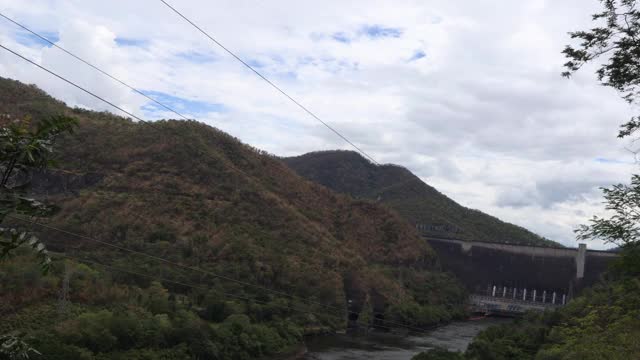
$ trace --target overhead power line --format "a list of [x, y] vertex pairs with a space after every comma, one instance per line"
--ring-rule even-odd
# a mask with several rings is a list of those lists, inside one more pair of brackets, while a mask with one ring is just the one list
[[[1, 48], [17, 56], [35, 66], [64, 81], [69, 84], [98, 99], [134, 118], [145, 124], [150, 126], [155, 129], [162, 132], [163, 130], [157, 127], [151, 122], [149, 122], [131, 113], [109, 101], [71, 81], [52, 71], [42, 66], [1, 44], [0, 47]], [[83, 235], [77, 234], [61, 229], [50, 227], [51, 230], [55, 230], [87, 240], [96, 240]], [[48, 226], [30, 220], [8, 215], [8, 217], [12, 217], [18, 220], [30, 222], [37, 225]], [[118, 246], [107, 242], [100, 242], [104, 245]], [[140, 255], [154, 256], [140, 252], [136, 252]], [[117, 247], [121, 250], [129, 250], [129, 249], [122, 247]], [[164, 261], [164, 259], [158, 257], [154, 257], [158, 260]], [[280, 295], [291, 296], [291, 295], [284, 293], [280, 293]], [[264, 290], [275, 291], [267, 288], [263, 288]], [[327, 305], [319, 303], [316, 304], [325, 306]], [[252, 284], [246, 283], [246, 285], [252, 286]], [[234, 280], [231, 278], [226, 278], [229, 280]], [[225, 278], [221, 276], [215, 275], [218, 277]], [[238, 170], [242, 172], [242, 170], [236, 169]], [[196, 268], [191, 268], [192, 270]]]
[[[99, 262], [65, 254], [57, 254], [53, 257], [60, 257], [70, 259], [78, 262], [82, 262], [103, 267], [114, 271], [126, 273], [140, 277], [160, 281], [164, 283], [167, 283], [209, 292], [210, 291], [225, 297], [238, 299], [248, 302], [252, 302], [264, 305], [273, 305], [273, 303], [245, 296], [230, 293], [209, 288], [209, 287], [173, 280], [128, 269], [121, 268]], [[296, 312], [315, 315], [316, 316], [328, 316], [340, 320], [343, 318], [334, 314], [316, 312], [287, 305], [276, 303], [275, 305], [281, 308]]]
[[[1, 44], [0, 47], [5, 50], [48, 73], [86, 93], [122, 112], [144, 124], [148, 125], [162, 133], [165, 129], [157, 127], [154, 123], [143, 119], [102, 97], [86, 89], [72, 81], [33, 61]], [[12, 216], [8, 216], [18, 220], [28, 222], [54, 230], [87, 240], [93, 240], [107, 246], [117, 247], [121, 250], [134, 252], [138, 254], [153, 258], [158, 261], [166, 262], [168, 260], [145, 253], [121, 247], [107, 242], [102, 242], [96, 239], [93, 239], [83, 235], [70, 232], [63, 229], [55, 228], [29, 220]], [[315, 301], [299, 297], [295, 295], [289, 294], [250, 283], [246, 283], [242, 285], [256, 287], [274, 293], [294, 299], [338, 311], [343, 311], [342, 309]], [[424, 332], [428, 330], [409, 325], [381, 319], [378, 321], [392, 325], [409, 329], [411, 330]], [[240, 281], [235, 279], [216, 274], [211, 273], [207, 274], [231, 281]], [[105, 75], [129, 87], [129, 86], [120, 81], [116, 78], [103, 71], [100, 71]], [[215, 161], [219, 161], [208, 154], [196, 149], [196, 151], [209, 157]], [[242, 170], [237, 168], [231, 163], [233, 169], [242, 173], [248, 177], [248, 175]], [[187, 267], [178, 263], [182, 267], [195, 271], [199, 271], [203, 269]], [[98, 68], [84, 61], [83, 62], [92, 67], [97, 69]], [[348, 312], [351, 314], [358, 314], [354, 312]], [[81, 60], [77, 56], [73, 57]], [[182, 118], [184, 116], [178, 113]], [[67, 51], [71, 56], [72, 54]]]
[[[115, 76], [103, 70], [99, 67], [84, 59], [52, 41], [44, 36], [4, 14], [0, 11], [0, 16], [10, 22], [35, 36], [43, 41], [60, 50], [72, 57], [133, 91], [169, 111], [186, 120], [193, 119], [184, 115], [178, 111], [162, 102], [157, 100], [132, 86]], [[170, 5], [162, 0], [161, 1], [167, 6], [195, 27], [236, 59], [242, 63], [279, 92], [333, 132], [374, 163], [380, 165], [377, 161], [339, 132], [289, 95], [263, 75], [224, 46], [209, 35]], [[133, 115], [118, 107], [118, 109], [133, 117]], [[144, 121], [136, 117], [136, 119]]]
[[[53, 226], [17, 216], [13, 215], [7, 215], [6, 217], [19, 221], [29, 223], [46, 229], [55, 231], [81, 239], [86, 240], [144, 257], [176, 267], [200, 273], [232, 282], [237, 284], [254, 288], [276, 295], [285, 297], [305, 303], [308, 305], [315, 305], [323, 307], [330, 310], [342, 312], [344, 310], [333, 306], [303, 298], [284, 292], [232, 278], [202, 269], [182, 264], [157, 256], [118, 245], [105, 241], [99, 240], [89, 236], [79, 234]], [[381, 319], [377, 319], [378, 322], [419, 332], [427, 332], [429, 329], [426, 329], [392, 321]], [[347, 309], [345, 313], [359, 315], [359, 313], [351, 311]], [[336, 314], [323, 313], [327, 315], [338, 317]], [[189, 286], [188, 284], [181, 283], [180, 285]], [[309, 314], [314, 312], [303, 310]], [[169, 282], [177, 283], [176, 281], [170, 280]]]
[[[318, 121], [350, 145], [374, 164], [379, 166], [382, 165], [366, 152], [351, 141], [347, 137], [343, 135], [336, 129], [330, 125], [294, 98], [256, 69], [216, 39], [177, 9], [165, 0], [158, 0], [161, 2], [172, 11], [192, 26], [215, 44], [234, 58], [277, 91], [288, 99], [304, 111], [313, 118]], [[418, 177], [409, 181], [415, 180], [422, 182]], [[415, 189], [411, 188], [414, 192], [418, 193]]]
[[48, 69], [42, 66], [20, 54], [12, 50], [1, 44], [0, 43], [0, 48], [1, 48], [13, 54], [18, 57], [48, 73], [69, 84], [96, 98], [121, 111], [129, 116], [138, 120], [144, 123], [151, 124], [151, 123], [139, 117], [117, 105], [94, 93], [67, 79]]
[[356, 145], [340, 132], [299, 102], [257, 70], [233, 52], [188, 18], [171, 5], [166, 0], [160, 0], [162, 3], [178, 15], [222, 49], [229, 54], [243, 65], [249, 69], [265, 82], [300, 108], [313, 118], [319, 122], [334, 133], [367, 158], [375, 164], [380, 165], [376, 160], [362, 149]]
[[[1, 48], [17, 56], [35, 66], [64, 81], [69, 84], [98, 99], [134, 118], [162, 132], [162, 129], [158, 128], [152, 123], [145, 120], [129, 112], [109, 101], [92, 92], [69, 80], [27, 58], [1, 44], [0, 45]], [[54, 230], [61, 232], [87, 240], [91, 240], [102, 244], [148, 257], [160, 261], [172, 263], [165, 259], [109, 243], [71, 232], [61, 229], [38, 223], [34, 221], [10, 215], [6, 216], [17, 220], [29, 222], [35, 225], [39, 225]], [[279, 293], [280, 295], [297, 298], [298, 297], [292, 295], [256, 285], [248, 283], [242, 285], [259, 287], [264, 290]], [[227, 280], [238, 282], [237, 280], [213, 273], [207, 274]], [[199, 271], [199, 269], [175, 263], [179, 266], [190, 270]], [[318, 305], [327, 307], [326, 304], [315, 302]], [[302, 301], [312, 302], [314, 301], [298, 298]]]
[[120, 79], [106, 72], [95, 65], [76, 55], [55, 43], [47, 38], [0, 12], [0, 17], [2, 17], [19, 27], [27, 31], [35, 36], [79, 61], [117, 82], [151, 101], [165, 109], [177, 115], [186, 120], [190, 120], [190, 119], [172, 108], [161, 102], [160, 102], [141, 91], [126, 83]]
[[[79, 234], [53, 226], [45, 224], [32, 220], [13, 215], [6, 215], [6, 217], [23, 222], [26, 222], [46, 229], [55, 231], [81, 239], [89, 241], [123, 251], [136, 255], [141, 256], [169, 265], [181, 268], [182, 269], [197, 272], [241, 285], [252, 287], [278, 295], [294, 298], [296, 300], [304, 301], [306, 299], [298, 299], [297, 297], [282, 291], [274, 290], [269, 288], [239, 280], [202, 269], [182, 264], [157, 256], [140, 251], [135, 250], [122, 246], [88, 236]], [[315, 305], [322, 305], [324, 304], [318, 303]]]

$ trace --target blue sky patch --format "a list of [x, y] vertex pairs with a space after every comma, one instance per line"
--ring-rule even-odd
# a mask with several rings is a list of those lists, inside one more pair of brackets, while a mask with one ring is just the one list
[[247, 59], [247, 64], [254, 68], [262, 68], [266, 65], [257, 59], [249, 59], [248, 61]]
[[310, 36], [313, 41], [320, 41], [328, 39], [345, 44], [349, 44], [363, 38], [377, 39], [384, 38], [400, 38], [404, 31], [400, 28], [391, 27], [375, 24], [373, 25], [364, 25], [353, 31], [341, 31], [330, 33], [311, 33]]
[[421, 50], [416, 50], [409, 60], [410, 61], [415, 61], [423, 58], [426, 57], [426, 53], [425, 52]]
[[309, 56], [302, 56], [304, 57], [299, 57], [297, 60], [297, 64], [302, 65], [314, 64], [315, 63], [315, 59], [313, 57]]
[[602, 157], [598, 157], [593, 160], [599, 163], [612, 164], [631, 164], [634, 162], [629, 161], [625, 161], [613, 159], [610, 159]]
[[[21, 44], [30, 47], [37, 47], [35, 46], [44, 47], [49, 47], [53, 46], [49, 43], [30, 33], [22, 32], [17, 32], [15, 38], [16, 41]], [[42, 36], [55, 43], [60, 40], [59, 34], [56, 32], [39, 32]]]
[[399, 38], [402, 34], [402, 29], [399, 28], [387, 27], [375, 24], [377, 25], [366, 25], [362, 27], [361, 32], [365, 35], [371, 38], [384, 38], [388, 37], [395, 38]]
[[279, 69], [285, 68], [287, 64], [284, 59], [280, 55], [276, 54], [267, 54], [263, 55], [258, 55], [258, 57], [250, 58], [246, 61], [251, 67], [258, 69], [258, 68], [263, 69], [271, 67], [272, 69], [275, 66]]
[[298, 79], [297, 78], [297, 73], [294, 71], [284, 71], [286, 72], [282, 72], [278, 73], [278, 77], [283, 80], [289, 81]]
[[140, 47], [144, 46], [148, 44], [148, 41], [143, 39], [128, 38], [122, 37], [117, 37], [116, 36], [115, 41], [118, 46], [123, 46], [123, 47], [127, 46]]
[[351, 41], [350, 37], [345, 33], [343, 32], [338, 32], [331, 35], [332, 39], [334, 39], [336, 41], [343, 43], [350, 43]]
[[[214, 112], [226, 112], [226, 107], [222, 104], [196, 100], [192, 100], [171, 95], [166, 93], [155, 91], [143, 90], [142, 92], [146, 95], [172, 108], [188, 117], [191, 115], [196, 116]], [[168, 110], [161, 106], [153, 102], [149, 102], [142, 107], [142, 109], [146, 114], [150, 114], [158, 112], [168, 112]]]
[[182, 52], [175, 55], [180, 58], [184, 59], [190, 62], [199, 64], [215, 62], [219, 58], [213, 53], [209, 53], [194, 51], [187, 52]]

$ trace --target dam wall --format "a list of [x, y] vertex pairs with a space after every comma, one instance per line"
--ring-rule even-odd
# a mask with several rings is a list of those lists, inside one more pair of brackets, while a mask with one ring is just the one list
[[587, 249], [585, 244], [580, 244], [578, 248], [541, 247], [499, 243], [493, 243], [424, 237], [439, 256], [442, 270], [451, 272], [461, 280], [470, 292], [478, 294], [485, 294], [494, 286], [500, 286], [519, 289], [537, 289], [539, 293], [543, 291], [572, 295], [574, 291], [593, 285], [605, 271], [612, 260], [616, 259], [617, 253]]

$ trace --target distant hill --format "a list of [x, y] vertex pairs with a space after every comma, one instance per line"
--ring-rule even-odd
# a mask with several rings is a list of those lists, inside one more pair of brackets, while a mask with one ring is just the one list
[[504, 222], [480, 211], [463, 207], [424, 182], [405, 168], [395, 165], [375, 165], [354, 151], [322, 151], [282, 159], [285, 163], [302, 176], [334, 190], [361, 199], [369, 199], [383, 203], [395, 210], [408, 220], [424, 234], [429, 236], [455, 238], [480, 241], [535, 245], [542, 246], [562, 246], [557, 243], [544, 238], [522, 227]]
[[[365, 308], [388, 318], [403, 319], [388, 312], [409, 303], [425, 316], [419, 322], [409, 311], [401, 314], [420, 326], [449, 319], [460, 314], [465, 299], [464, 292], [455, 280], [437, 270], [437, 260], [433, 251], [405, 219], [385, 207], [366, 200], [357, 200], [304, 179], [275, 157], [258, 150], [215, 128], [193, 121], [157, 121], [152, 127], [108, 113], [70, 108], [34, 87], [0, 77], [0, 111], [3, 121], [15, 121], [29, 115], [35, 120], [63, 112], [80, 120], [74, 135], [66, 135], [56, 143], [57, 163], [55, 170], [34, 174], [32, 194], [61, 208], [47, 224], [185, 264], [336, 307], [358, 312]], [[299, 302], [279, 300], [261, 291], [200, 274], [182, 270], [54, 231], [45, 231], [40, 234], [52, 251], [86, 257], [117, 266], [159, 275], [183, 282], [201, 284], [247, 297], [300, 306]], [[23, 299], [14, 306], [37, 302], [46, 291], [36, 291], [25, 285], [24, 293], [12, 294], [10, 299]], [[295, 320], [302, 325], [327, 325], [327, 321], [312, 316]], [[232, 309], [241, 309], [255, 321], [263, 321], [251, 306], [242, 304]], [[70, 295], [74, 302], [86, 303], [93, 295]], [[194, 295], [195, 310], [208, 298]], [[174, 285], [170, 289], [181, 294], [187, 290]], [[115, 281], [131, 283], [130, 279], [114, 276]], [[344, 326], [334, 320], [332, 326]], [[316, 306], [315, 311], [327, 310]]]

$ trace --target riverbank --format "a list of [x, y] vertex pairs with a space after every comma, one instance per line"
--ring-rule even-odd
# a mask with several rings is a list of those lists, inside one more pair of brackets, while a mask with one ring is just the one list
[[367, 359], [378, 360], [406, 360], [419, 353], [437, 347], [441, 347], [454, 351], [464, 351], [475, 336], [481, 331], [492, 325], [508, 323], [511, 319], [487, 318], [474, 321], [457, 321], [437, 328], [424, 334], [414, 334], [406, 336], [376, 331], [318, 336], [306, 338], [305, 343], [308, 352], [298, 358], [288, 358], [285, 360], [363, 360]]
[[308, 350], [305, 343], [301, 343], [293, 346], [280, 354], [262, 359], [263, 360], [298, 360], [303, 359], [306, 354]]

